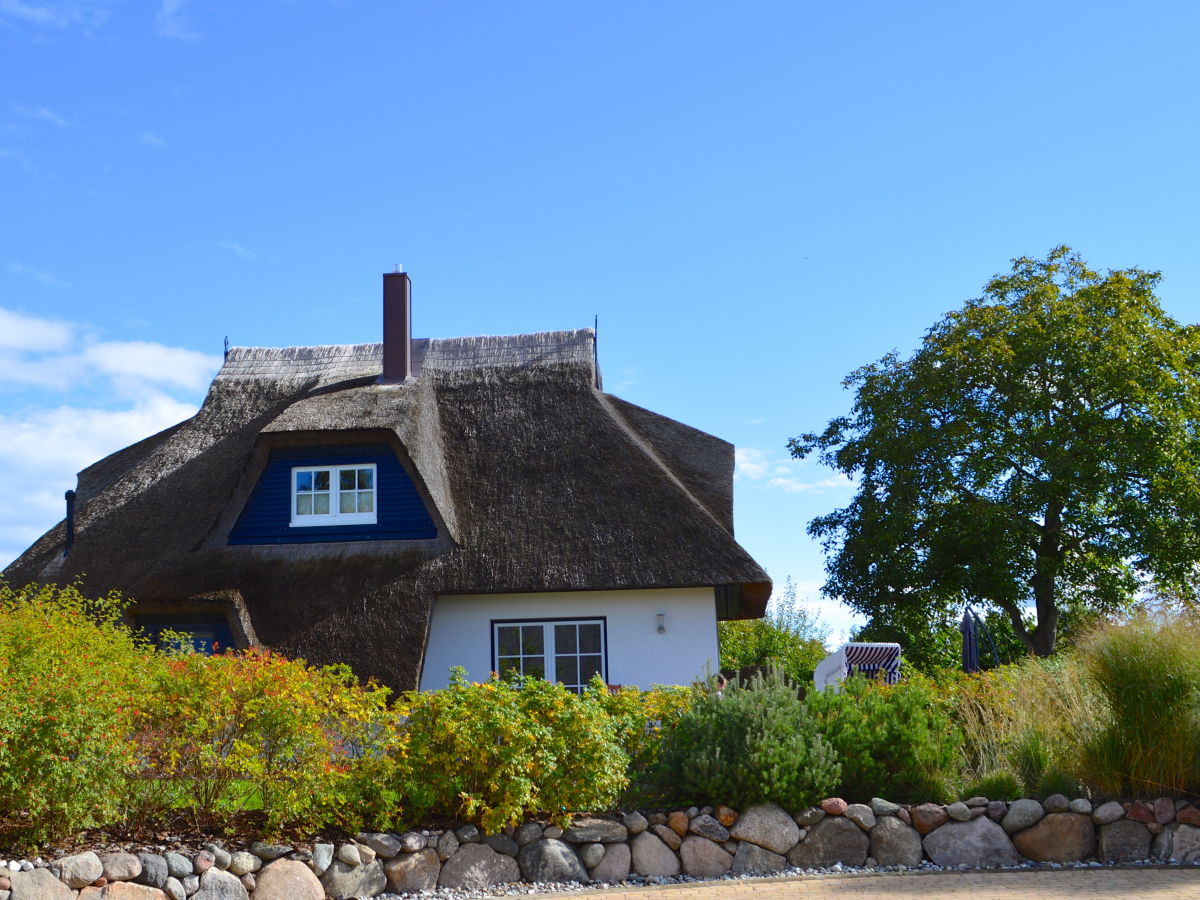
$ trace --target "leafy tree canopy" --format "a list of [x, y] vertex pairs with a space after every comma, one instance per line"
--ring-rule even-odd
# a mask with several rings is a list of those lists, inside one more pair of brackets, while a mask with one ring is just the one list
[[1193, 600], [1200, 539], [1200, 328], [1180, 325], [1163, 311], [1154, 293], [1161, 274], [1133, 268], [1099, 273], [1067, 246], [1059, 246], [1044, 259], [1016, 258], [1011, 273], [995, 276], [977, 298], [933, 325], [915, 354], [904, 360], [895, 353], [851, 373], [843, 383], [856, 394], [851, 413], [788, 443], [797, 458], [816, 452], [825, 463], [857, 479], [858, 491], [850, 505], [813, 520], [808, 531], [822, 540], [828, 555], [826, 591], [878, 622], [946, 621], [965, 601], [1004, 612], [1021, 644], [1038, 655], [1052, 654], [1061, 626], [1129, 608], [1146, 589]]

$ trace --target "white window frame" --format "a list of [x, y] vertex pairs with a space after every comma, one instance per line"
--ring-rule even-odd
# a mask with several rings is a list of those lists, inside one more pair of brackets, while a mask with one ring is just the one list
[[[499, 673], [501, 668], [500, 629], [504, 627], [541, 627], [543, 631], [543, 669], [545, 680], [557, 681], [557, 664], [560, 657], [600, 656], [600, 676], [608, 683], [607, 646], [607, 626], [606, 617], [600, 617], [492, 620], [492, 669]], [[600, 633], [600, 644], [598, 653], [580, 653], [577, 647], [575, 652], [559, 652], [556, 643], [555, 625], [598, 625]], [[566, 684], [568, 688], [579, 692], [588, 685], [588, 679], [581, 684]], [[518, 658], [522, 660], [521, 670], [523, 674], [525, 654], [519, 654]], [[504, 656], [505, 660], [515, 658], [510, 654]]]
[[[378, 518], [379, 488], [377, 467], [375, 463], [353, 463], [334, 465], [309, 465], [292, 467], [290, 477], [290, 527], [335, 526], [377, 524]], [[340, 513], [340, 473], [347, 470], [355, 471], [369, 469], [372, 474], [373, 511], [365, 513]], [[307, 514], [301, 515], [297, 514], [298, 494], [298, 478], [301, 473], [329, 472], [330, 513], [326, 514]]]

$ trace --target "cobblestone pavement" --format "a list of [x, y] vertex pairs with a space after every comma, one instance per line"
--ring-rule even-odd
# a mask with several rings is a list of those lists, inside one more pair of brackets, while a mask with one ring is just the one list
[[589, 892], [579, 895], [590, 900], [781, 900], [885, 900], [932, 897], [942, 900], [1015, 900], [1022, 897], [1049, 900], [1200, 900], [1200, 868], [1122, 868], [1091, 870], [1058, 870], [841, 875], [711, 882]]

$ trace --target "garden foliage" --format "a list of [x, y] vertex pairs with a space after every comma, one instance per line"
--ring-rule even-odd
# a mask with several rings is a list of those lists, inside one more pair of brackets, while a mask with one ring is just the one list
[[681, 715], [672, 729], [664, 734], [656, 778], [658, 786], [670, 798], [695, 802], [723, 803], [741, 808], [756, 803], [774, 802], [795, 810], [821, 799], [836, 785], [840, 770], [834, 750], [821, 734], [818, 725], [794, 687], [775, 669], [765, 675], [757, 674], [745, 687], [731, 682], [722, 695], [707, 687], [697, 687], [689, 709]]

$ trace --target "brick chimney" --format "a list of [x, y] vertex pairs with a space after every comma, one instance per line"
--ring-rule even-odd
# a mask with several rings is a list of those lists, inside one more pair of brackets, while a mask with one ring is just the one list
[[411, 377], [412, 359], [411, 298], [411, 282], [407, 273], [396, 272], [383, 274], [383, 379], [388, 380], [406, 381]]

